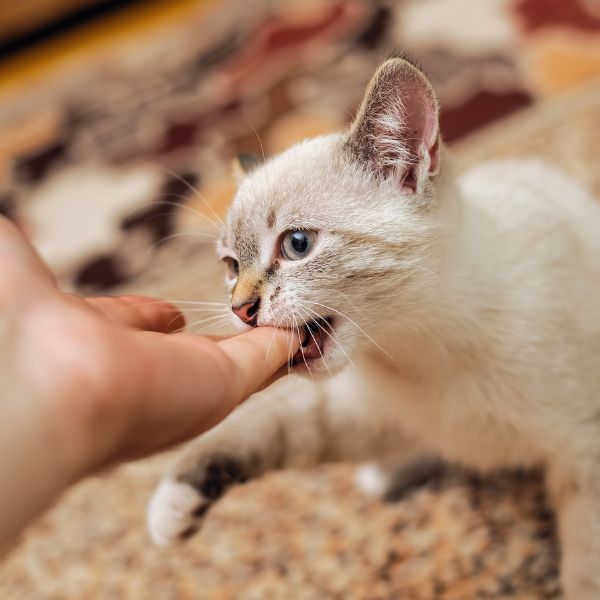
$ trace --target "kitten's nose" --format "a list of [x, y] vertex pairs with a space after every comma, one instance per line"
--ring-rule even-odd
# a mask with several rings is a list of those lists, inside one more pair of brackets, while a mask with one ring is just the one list
[[245, 323], [254, 327], [257, 325], [258, 312], [260, 305], [260, 298], [256, 297], [245, 302], [232, 307], [233, 312]]

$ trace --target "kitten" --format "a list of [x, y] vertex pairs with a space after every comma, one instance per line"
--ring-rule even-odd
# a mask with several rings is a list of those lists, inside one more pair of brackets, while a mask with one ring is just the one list
[[307, 337], [303, 348], [293, 357], [294, 371], [312, 376], [305, 379], [286, 379], [239, 408], [227, 421], [195, 441], [183, 452], [156, 491], [149, 508], [149, 529], [156, 543], [166, 544], [193, 534], [207, 509], [229, 486], [275, 469], [313, 465], [324, 462], [374, 459], [411, 461], [421, 456], [437, 457], [483, 472], [505, 467], [544, 467], [549, 494], [557, 511], [563, 553], [562, 584], [569, 600], [600, 599], [600, 415], [600, 205], [559, 171], [533, 160], [482, 165], [457, 179], [440, 141], [437, 100], [431, 84], [416, 66], [395, 56], [382, 64], [373, 78], [350, 131], [304, 141], [254, 170], [243, 180], [230, 211], [220, 253], [227, 264], [234, 318], [246, 326], [301, 327]]

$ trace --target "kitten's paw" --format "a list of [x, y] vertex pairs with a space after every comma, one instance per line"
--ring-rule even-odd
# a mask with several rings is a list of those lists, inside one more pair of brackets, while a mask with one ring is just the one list
[[372, 497], [382, 497], [388, 489], [389, 483], [389, 476], [378, 465], [369, 463], [358, 467], [355, 472], [354, 479], [356, 486], [366, 495]]
[[398, 501], [409, 495], [416, 490], [430, 484], [441, 480], [448, 470], [446, 466], [436, 457], [424, 456], [403, 464], [393, 469], [391, 464], [384, 468], [375, 463], [369, 463], [357, 468], [354, 478], [356, 486], [367, 496], [382, 498], [387, 501]]
[[203, 518], [208, 510], [232, 485], [245, 482], [248, 478], [246, 471], [236, 460], [219, 456], [200, 463], [194, 471], [180, 474], [176, 479], [170, 478], [164, 479], [155, 491], [148, 506], [147, 521], [149, 532], [152, 539], [158, 546], [166, 546], [189, 538], [199, 530]]
[[165, 479], [159, 485], [150, 500], [147, 515], [147, 524], [150, 535], [154, 543], [159, 546], [167, 546], [192, 536], [198, 529], [203, 515], [210, 505], [210, 501], [202, 496], [191, 484]]

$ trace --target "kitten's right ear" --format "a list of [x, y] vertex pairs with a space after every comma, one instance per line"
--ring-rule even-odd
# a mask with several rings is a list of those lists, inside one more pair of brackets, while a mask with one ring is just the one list
[[257, 167], [264, 162], [262, 158], [255, 154], [243, 153], [238, 155], [233, 161], [232, 167], [234, 174], [237, 180], [240, 181], [247, 175]]
[[377, 70], [370, 83], [355, 120], [350, 129], [347, 146], [354, 158], [375, 174], [383, 178], [392, 178], [404, 192], [417, 193], [421, 191], [427, 178], [437, 172], [439, 149], [438, 101], [432, 86], [424, 74], [414, 65], [403, 58], [394, 57], [385, 61]]

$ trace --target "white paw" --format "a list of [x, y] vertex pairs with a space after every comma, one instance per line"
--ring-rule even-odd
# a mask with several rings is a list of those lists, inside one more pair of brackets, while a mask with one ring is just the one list
[[388, 478], [383, 470], [375, 464], [370, 463], [359, 467], [356, 469], [354, 478], [356, 486], [365, 494], [374, 497], [381, 497], [386, 492], [388, 485]]
[[195, 532], [200, 522], [204, 505], [208, 505], [208, 501], [191, 485], [165, 478], [157, 487], [149, 502], [147, 514], [147, 524], [150, 535], [154, 543], [159, 546], [166, 546], [182, 540]]

